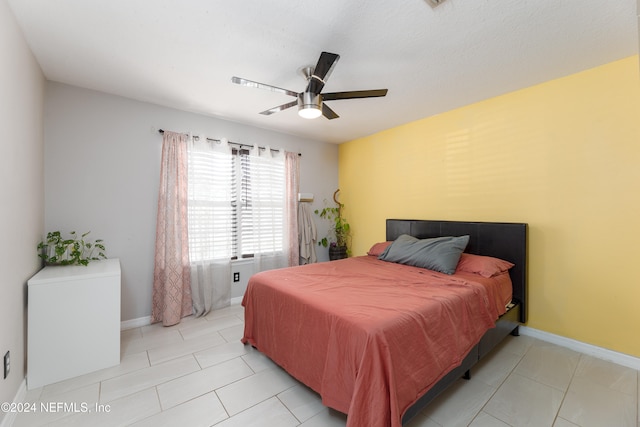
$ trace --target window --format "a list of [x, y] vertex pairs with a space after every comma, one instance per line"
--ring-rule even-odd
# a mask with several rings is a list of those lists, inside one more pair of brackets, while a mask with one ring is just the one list
[[246, 150], [235, 150], [223, 149], [207, 142], [193, 142], [189, 148], [188, 179], [188, 225], [190, 258], [192, 262], [247, 257], [257, 254], [275, 254], [283, 251], [284, 245], [285, 169], [282, 156], [273, 156], [263, 151], [259, 156]]
[[272, 253], [282, 252], [284, 244], [285, 171], [283, 161], [267, 157], [252, 156], [242, 152], [238, 157], [241, 173], [239, 178], [241, 198], [238, 208], [239, 224], [239, 254], [244, 255]]

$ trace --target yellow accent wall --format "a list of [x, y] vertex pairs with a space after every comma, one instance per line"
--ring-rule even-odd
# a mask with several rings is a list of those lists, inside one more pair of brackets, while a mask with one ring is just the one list
[[636, 56], [417, 121], [339, 145], [339, 179], [342, 201], [353, 232], [352, 251], [354, 255], [364, 255], [371, 245], [385, 239], [385, 218], [522, 222], [529, 223], [529, 326], [541, 330], [634, 356], [640, 356], [640, 72]]

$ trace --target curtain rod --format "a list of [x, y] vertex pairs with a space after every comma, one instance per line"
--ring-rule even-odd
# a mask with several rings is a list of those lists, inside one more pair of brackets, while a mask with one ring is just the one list
[[[238, 143], [230, 141], [229, 140], [227, 144], [234, 145], [240, 148], [245, 147], [250, 148], [254, 147], [251, 145]], [[206, 140], [210, 142], [214, 142], [219, 143], [222, 141], [220, 139], [216, 139], [207, 137]], [[200, 137], [196, 135], [191, 136], [196, 140], [200, 140]], [[276, 152], [280, 152], [280, 150], [278, 149], [270, 148], [271, 151]], [[164, 134], [165, 131], [162, 129], [157, 130], [160, 134]], [[258, 149], [266, 150], [266, 147], [258, 146]], [[297, 152], [298, 156], [302, 156], [302, 154]], [[189, 135], [184, 133], [183, 133], [183, 135]]]

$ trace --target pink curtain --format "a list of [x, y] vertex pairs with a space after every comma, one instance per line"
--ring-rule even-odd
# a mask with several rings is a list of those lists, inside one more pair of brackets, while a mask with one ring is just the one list
[[285, 151], [285, 166], [286, 182], [285, 207], [286, 227], [288, 250], [288, 266], [294, 266], [299, 265], [298, 224], [298, 204], [299, 182], [299, 154]]
[[190, 281], [190, 267], [188, 249], [187, 214], [187, 135], [165, 131], [163, 139], [161, 169], [156, 230], [155, 257], [152, 309], [152, 323], [163, 321], [163, 326], [170, 326], [179, 323], [182, 317], [192, 314], [192, 305]]

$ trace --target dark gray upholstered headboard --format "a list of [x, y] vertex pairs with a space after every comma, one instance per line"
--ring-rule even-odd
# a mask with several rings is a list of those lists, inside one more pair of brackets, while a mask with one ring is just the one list
[[527, 317], [527, 270], [526, 266], [527, 254], [527, 223], [503, 223], [448, 221], [422, 220], [406, 220], [388, 219], [386, 223], [386, 241], [395, 240], [400, 234], [407, 234], [419, 238], [428, 238], [446, 236], [454, 236], [469, 235], [470, 239], [465, 252], [474, 254], [490, 256], [506, 260], [516, 264], [510, 271], [513, 288], [513, 299], [519, 301], [521, 305], [520, 317], [519, 321], [525, 324]]

